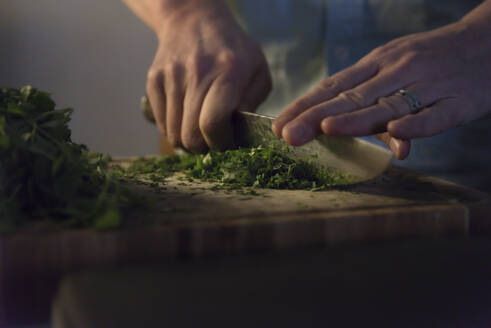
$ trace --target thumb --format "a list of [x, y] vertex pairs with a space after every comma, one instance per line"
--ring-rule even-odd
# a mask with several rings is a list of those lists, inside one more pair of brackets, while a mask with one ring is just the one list
[[405, 140], [399, 139], [392, 137], [389, 133], [385, 132], [385, 133], [376, 134], [375, 136], [389, 147], [396, 157], [397, 159], [402, 160], [408, 157], [410, 152], [411, 142], [410, 140]]

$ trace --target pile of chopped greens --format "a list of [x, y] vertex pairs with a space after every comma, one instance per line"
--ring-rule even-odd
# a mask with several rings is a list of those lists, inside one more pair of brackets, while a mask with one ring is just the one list
[[71, 132], [68, 126], [72, 109], [55, 109], [55, 104], [48, 93], [26, 86], [21, 89], [7, 88], [0, 89], [0, 232], [6, 232], [31, 220], [47, 220], [60, 222], [67, 226], [92, 227], [102, 229], [115, 227], [120, 224], [120, 207], [136, 200], [122, 184], [119, 179], [106, 170], [110, 159], [107, 155], [90, 153], [85, 146], [72, 142], [70, 137]]
[[256, 195], [255, 188], [322, 190], [330, 186], [349, 183], [349, 177], [312, 165], [311, 161], [295, 161], [288, 156], [288, 151], [276, 149], [272, 146], [239, 149], [222, 152], [211, 152], [205, 155], [164, 156], [151, 158], [139, 158], [127, 168], [111, 164], [110, 156], [91, 152], [83, 145], [72, 142], [68, 125], [72, 109], [55, 109], [55, 104], [48, 93], [27, 86], [20, 89], [10, 88], [0, 89], [0, 233], [12, 231], [16, 227], [32, 221], [48, 221], [71, 227], [93, 227], [99, 229], [115, 228], [121, 225], [121, 208], [147, 203], [129, 185], [137, 183], [149, 184], [160, 191], [166, 178], [177, 172], [182, 172], [188, 181], [197, 179], [214, 183], [213, 189], [235, 190], [240, 193]]
[[229, 190], [247, 188], [295, 189], [322, 190], [332, 186], [350, 183], [349, 177], [325, 168], [314, 166], [311, 161], [295, 161], [289, 157], [287, 149], [276, 149], [273, 145], [265, 147], [243, 148], [221, 152], [210, 152], [205, 155], [187, 155], [171, 157], [165, 156], [154, 158], [139, 158], [126, 170], [129, 175], [149, 174], [150, 179], [155, 182], [161, 181], [176, 172], [183, 171], [189, 180], [198, 179], [216, 183], [218, 187]]

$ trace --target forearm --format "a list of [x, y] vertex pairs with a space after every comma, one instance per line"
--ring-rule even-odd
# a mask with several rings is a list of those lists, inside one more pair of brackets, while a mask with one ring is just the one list
[[123, 0], [129, 8], [133, 10], [145, 23], [157, 33], [162, 29], [162, 26], [165, 21], [173, 18], [182, 17], [188, 14], [195, 13], [200, 13], [206, 15], [231, 15], [227, 5], [224, 0]]

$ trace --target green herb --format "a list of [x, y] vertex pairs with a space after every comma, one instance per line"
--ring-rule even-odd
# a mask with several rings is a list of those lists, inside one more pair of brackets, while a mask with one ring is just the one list
[[[272, 146], [261, 146], [253, 148], [242, 148], [220, 152], [211, 152], [205, 155], [187, 155], [171, 157], [165, 156], [150, 159], [140, 158], [133, 163], [126, 172], [133, 177], [151, 172], [162, 180], [179, 171], [184, 172], [189, 180], [198, 179], [216, 183], [211, 189], [238, 190], [243, 194], [258, 195], [254, 188], [289, 189], [305, 189], [314, 191], [323, 190], [332, 186], [349, 183], [350, 179], [347, 175], [343, 175], [326, 168], [320, 168], [313, 165], [311, 161], [295, 161], [288, 156], [287, 150], [283, 149], [278, 150]], [[178, 180], [184, 181], [184, 177], [179, 177]]]
[[349, 183], [350, 178], [327, 169], [314, 166], [311, 161], [293, 161], [285, 149], [276, 149], [272, 146], [239, 149], [222, 152], [211, 152], [205, 155], [164, 156], [153, 158], [139, 158], [126, 169], [112, 164], [110, 156], [91, 152], [83, 145], [75, 143], [70, 138], [71, 132], [68, 126], [72, 109], [55, 109], [55, 104], [48, 93], [27, 86], [21, 89], [7, 88], [0, 89], [0, 233], [9, 231], [28, 222], [44, 220], [53, 221], [64, 226], [87, 227], [106, 229], [118, 227], [121, 223], [120, 208], [142, 204], [143, 199], [130, 189], [129, 184], [144, 184], [159, 192], [167, 189], [163, 185], [165, 179], [177, 172], [183, 172], [185, 177], [179, 177], [178, 185], [189, 186], [186, 182], [198, 183], [202, 181], [212, 182], [213, 186], [201, 190], [222, 190], [228, 193], [234, 191], [244, 196], [240, 200], [250, 200], [250, 196], [267, 195], [257, 192], [255, 188], [324, 190], [332, 186]]
[[71, 142], [71, 132], [68, 126], [72, 109], [55, 109], [55, 104], [48, 93], [26, 86], [21, 89], [7, 88], [0, 89], [0, 232], [6, 232], [29, 221], [47, 219], [68, 226], [94, 227], [100, 229], [114, 228], [120, 224], [120, 207], [131, 202], [137, 198], [129, 193], [117, 173], [113, 174], [107, 171], [110, 156], [89, 152], [85, 146]]

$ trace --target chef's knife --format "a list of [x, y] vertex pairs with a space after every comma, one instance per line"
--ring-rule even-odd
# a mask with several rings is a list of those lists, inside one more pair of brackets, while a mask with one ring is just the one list
[[[392, 152], [382, 147], [359, 138], [344, 136], [331, 136], [321, 135], [305, 145], [297, 147], [289, 146], [280, 138], [273, 134], [271, 127], [274, 117], [247, 112], [237, 111], [233, 119], [236, 146], [251, 147], [256, 147], [260, 145], [268, 145], [272, 144], [281, 149], [288, 147], [290, 156], [294, 159], [312, 160], [312, 164], [330, 168], [344, 174], [349, 174], [355, 182], [359, 182], [371, 179], [381, 174], [389, 167], [393, 157]], [[148, 98], [144, 96], [141, 103], [141, 108], [145, 117], [151, 122], [155, 122], [151, 107]]]

